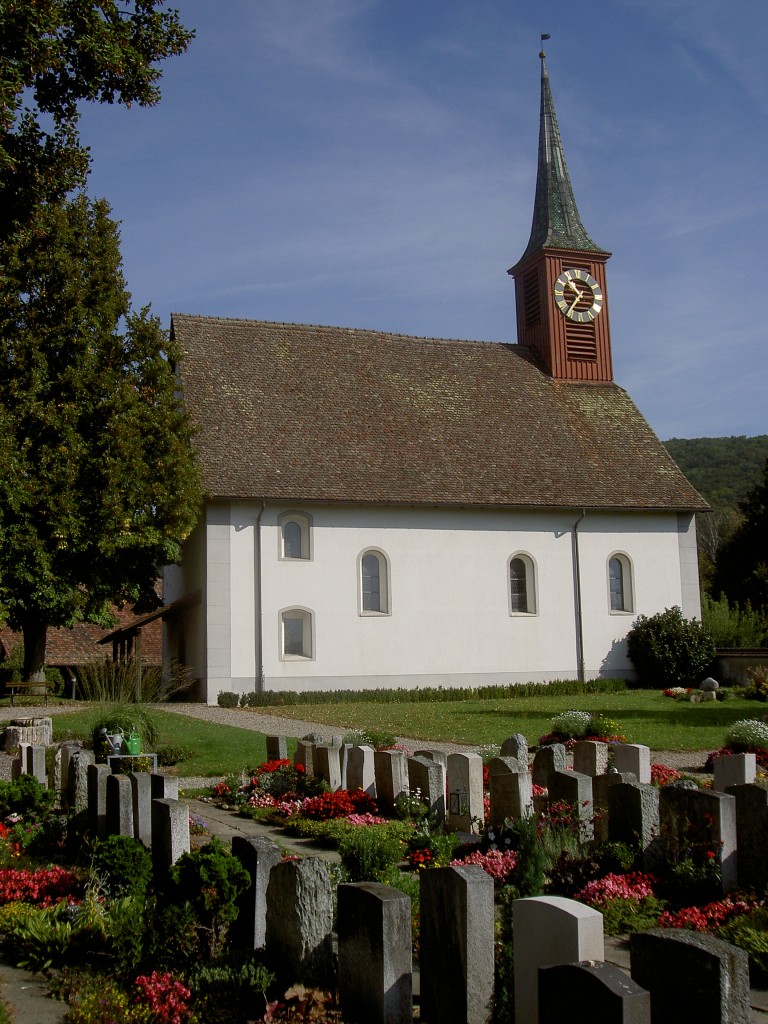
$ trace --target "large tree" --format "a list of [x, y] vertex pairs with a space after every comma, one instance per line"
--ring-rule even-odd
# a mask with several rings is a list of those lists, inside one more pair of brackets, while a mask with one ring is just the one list
[[146, 608], [156, 605], [155, 582], [162, 566], [179, 559], [181, 542], [194, 525], [200, 499], [198, 468], [191, 445], [191, 429], [177, 386], [175, 348], [147, 309], [132, 311], [122, 272], [118, 231], [105, 201], [92, 203], [82, 194], [70, 202], [42, 205], [33, 226], [15, 232], [3, 247], [0, 283], [0, 611], [25, 637], [25, 677], [38, 680], [43, 667], [46, 627], [68, 625], [83, 620], [108, 624], [110, 603], [132, 602]]
[[160, 74], [156, 62], [187, 49], [192, 34], [181, 25], [176, 10], [162, 11], [162, 0], [9, 0], [0, 0], [0, 240], [17, 226], [31, 222], [41, 204], [63, 199], [74, 189], [84, 184], [90, 158], [78, 135], [78, 105], [84, 101], [146, 106], [158, 102]]
[[744, 518], [742, 524], [718, 552], [713, 592], [725, 594], [732, 603], [737, 602], [743, 605], [748, 601], [756, 608], [768, 609], [768, 458], [763, 469], [762, 477], [738, 506]]

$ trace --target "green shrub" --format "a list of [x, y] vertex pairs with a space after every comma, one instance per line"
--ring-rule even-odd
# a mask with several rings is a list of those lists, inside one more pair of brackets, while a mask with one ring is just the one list
[[342, 864], [349, 874], [350, 881], [357, 882], [372, 880], [381, 881], [387, 870], [403, 858], [403, 843], [384, 826], [357, 826], [342, 839], [339, 845], [339, 852]]
[[215, 836], [208, 844], [193, 852], [183, 854], [171, 870], [168, 891], [163, 897], [176, 906], [188, 904], [193, 910], [208, 947], [208, 954], [213, 959], [222, 947], [229, 924], [237, 917], [238, 911], [236, 904], [237, 897], [250, 883], [248, 872], [223, 844]]
[[176, 746], [168, 745], [158, 747], [156, 752], [159, 766], [163, 767], [168, 766], [172, 766], [191, 757], [194, 752], [189, 748], [182, 746]]
[[629, 632], [627, 640], [628, 655], [637, 670], [642, 685], [662, 688], [691, 684], [713, 660], [715, 653], [715, 646], [712, 636], [697, 619], [688, 620], [684, 619], [680, 608], [676, 606], [650, 617], [640, 615]]
[[34, 815], [41, 817], [47, 816], [51, 811], [55, 797], [55, 793], [45, 788], [32, 775], [22, 774], [13, 782], [0, 781], [0, 818], [4, 818], [12, 812], [27, 817]]
[[217, 705], [223, 708], [237, 708], [239, 704], [240, 696], [239, 694], [229, 691], [220, 691], [217, 696]]
[[737, 602], [730, 606], [726, 596], [722, 594], [717, 601], [705, 594], [702, 597], [702, 622], [711, 634], [717, 647], [740, 649], [759, 648], [768, 644], [768, 615], [763, 611], [754, 610], [748, 600], [742, 610]]
[[190, 975], [188, 983], [193, 996], [193, 1007], [196, 1018], [206, 1024], [231, 1024], [236, 1021], [260, 1019], [266, 1011], [266, 994], [275, 977], [258, 959], [258, 954], [250, 953], [246, 957], [230, 958], [227, 962], [197, 966]]
[[734, 750], [753, 750], [757, 748], [763, 750], [768, 750], [768, 723], [755, 719], [742, 719], [731, 724], [726, 735], [726, 745]]
[[656, 927], [660, 915], [666, 908], [666, 903], [652, 896], [647, 896], [640, 900], [634, 897], [609, 899], [600, 905], [599, 909], [603, 916], [604, 933], [613, 936], [647, 930]]
[[765, 986], [768, 981], [768, 908], [760, 907], [745, 914], [731, 919], [715, 933], [720, 938], [742, 948], [750, 955], [750, 978], [754, 985]]
[[120, 835], [112, 835], [105, 838], [96, 840], [90, 869], [98, 879], [106, 894], [115, 899], [132, 896], [141, 897], [145, 894], [152, 876], [152, 863], [151, 856], [142, 843], [132, 837]]

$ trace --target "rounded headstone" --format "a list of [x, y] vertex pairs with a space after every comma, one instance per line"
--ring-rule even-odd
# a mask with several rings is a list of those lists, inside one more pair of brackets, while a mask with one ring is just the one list
[[700, 683], [699, 689], [704, 692], [710, 692], [719, 690], [719, 685], [718, 681], [711, 677], [707, 677]]

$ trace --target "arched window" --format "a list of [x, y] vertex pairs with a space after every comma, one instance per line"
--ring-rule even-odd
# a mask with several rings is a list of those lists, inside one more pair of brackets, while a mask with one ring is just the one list
[[531, 557], [525, 554], [518, 553], [509, 560], [509, 605], [511, 614], [536, 614], [536, 601], [535, 567]]
[[301, 512], [286, 512], [279, 517], [279, 554], [281, 559], [288, 560], [309, 560], [311, 556], [311, 517]]
[[285, 660], [313, 658], [313, 616], [309, 610], [301, 608], [289, 608], [280, 613], [280, 633], [281, 657]]
[[617, 553], [608, 558], [608, 573], [609, 607], [612, 612], [629, 612], [633, 611], [632, 586], [632, 572], [630, 560], [625, 554]]
[[387, 614], [389, 610], [389, 576], [386, 556], [382, 552], [375, 550], [367, 550], [360, 555], [359, 564], [360, 608], [362, 614]]

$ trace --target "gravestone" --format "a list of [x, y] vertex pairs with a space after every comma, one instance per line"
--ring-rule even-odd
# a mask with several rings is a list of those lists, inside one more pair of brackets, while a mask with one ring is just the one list
[[619, 773], [630, 772], [635, 775], [640, 784], [651, 784], [651, 769], [650, 748], [644, 745], [636, 744], [617, 743], [613, 745], [614, 764]]
[[302, 766], [307, 777], [314, 775], [313, 752], [313, 742], [303, 739], [297, 742], [296, 748], [294, 754], [294, 764]]
[[[651, 1024], [651, 1010], [650, 993], [628, 978], [625, 972], [609, 964], [598, 962], [586, 962], [539, 968], [539, 1024], [563, 1024], [565, 1018], [568, 1024]], [[568, 992], [568, 1014], [563, 1013], [563, 992]]]
[[661, 788], [659, 796], [660, 822], [660, 838], [666, 858], [671, 864], [686, 856], [693, 845], [697, 854], [701, 857], [712, 855], [718, 859], [720, 864], [722, 893], [727, 893], [737, 886], [737, 846], [735, 797], [697, 788], [681, 788], [672, 784]]
[[67, 740], [59, 744], [54, 755], [54, 790], [58, 793], [61, 806], [65, 811], [70, 809], [70, 769], [73, 755], [82, 749], [79, 741], [73, 740]]
[[177, 800], [168, 798], [152, 800], [151, 822], [152, 826], [152, 856], [153, 866], [156, 876], [161, 879], [167, 876], [170, 869], [182, 855], [190, 851], [189, 806]]
[[538, 968], [589, 960], [604, 961], [603, 917], [598, 911], [572, 900], [555, 896], [523, 898], [513, 902], [514, 975], [516, 1024], [538, 1024]]
[[618, 773], [614, 768], [609, 770], [603, 775], [592, 778], [593, 803], [595, 811], [594, 826], [594, 839], [597, 844], [607, 841], [609, 837], [609, 814], [608, 793], [610, 787], [621, 784], [638, 785], [636, 777], [630, 773]]
[[319, 858], [308, 857], [300, 860], [283, 861], [272, 868], [267, 889], [267, 902], [265, 943], [270, 963], [281, 983], [290, 984], [300, 983], [308, 986], [331, 987], [333, 982], [333, 968], [331, 938], [333, 919], [332, 889], [326, 862]]
[[26, 750], [27, 758], [25, 772], [34, 777], [46, 790], [48, 787], [48, 776], [46, 766], [46, 748], [41, 745], [30, 744]]
[[438, 825], [445, 821], [446, 809], [445, 795], [446, 789], [446, 771], [441, 763], [427, 758], [417, 757], [412, 757], [407, 760], [409, 781], [412, 794], [419, 790], [422, 801], [427, 805], [429, 813]]
[[248, 949], [262, 948], [265, 944], [266, 928], [266, 896], [271, 870], [282, 861], [281, 851], [276, 843], [265, 837], [242, 836], [237, 834], [232, 837], [232, 852], [249, 874], [250, 886], [237, 897], [238, 916], [232, 924], [230, 934], [233, 944]]
[[660, 823], [659, 806], [659, 789], [655, 786], [638, 785], [620, 783], [608, 788], [608, 838], [612, 841], [622, 842], [638, 848], [642, 851], [645, 869], [649, 869], [659, 864], [662, 859], [662, 849], [658, 840]]
[[737, 785], [728, 788], [728, 792], [736, 801], [737, 863], [739, 885], [744, 888], [751, 888], [762, 893], [768, 886], [768, 858], [766, 854], [768, 847], [768, 791], [759, 785]]
[[478, 753], [449, 753], [447, 764], [448, 826], [451, 830], [478, 833], [482, 830], [484, 821], [483, 774], [483, 760]]
[[631, 978], [650, 992], [653, 1024], [680, 1024], [685, 1021], [694, 1021], [698, 1024], [748, 1024], [750, 1017], [748, 955], [745, 951], [711, 936], [686, 929], [654, 929], [630, 935]]
[[555, 771], [549, 775], [548, 793], [550, 802], [563, 802], [573, 806], [574, 812], [579, 824], [579, 837], [582, 842], [589, 842], [593, 837], [593, 815], [592, 782], [591, 777], [572, 771]]
[[535, 754], [532, 768], [534, 784], [548, 788], [550, 776], [557, 771], [564, 771], [566, 767], [566, 750], [563, 744], [556, 743], [543, 746]]
[[529, 753], [527, 739], [523, 734], [515, 733], [506, 738], [501, 745], [500, 753], [501, 757], [511, 757], [522, 763], [527, 767]]
[[573, 753], [573, 767], [576, 772], [592, 777], [601, 776], [607, 772], [609, 756], [609, 747], [607, 743], [600, 741], [593, 741], [582, 740], [574, 742]]
[[340, 769], [340, 780], [341, 778], [340, 788], [345, 790], [350, 788], [348, 782], [348, 764], [350, 751], [353, 749], [353, 745], [348, 743], [343, 743], [339, 749]]
[[149, 849], [152, 844], [151, 819], [152, 787], [150, 774], [144, 772], [133, 772], [128, 775], [131, 786], [134, 837], [141, 842]]
[[285, 760], [288, 756], [287, 751], [287, 738], [284, 736], [266, 736], [266, 753], [267, 761]]
[[82, 749], [73, 753], [70, 759], [69, 776], [69, 803], [72, 810], [78, 812], [88, 808], [88, 767], [96, 762], [93, 750]]
[[753, 752], [736, 754], [717, 756], [712, 759], [714, 772], [713, 790], [726, 793], [729, 786], [746, 785], [756, 782], [756, 756]]
[[412, 756], [424, 758], [440, 763], [447, 772], [448, 754], [442, 751], [438, 751], [430, 749], [415, 750]]
[[107, 777], [111, 775], [109, 767], [104, 764], [90, 763], [87, 768], [87, 792], [88, 822], [90, 831], [102, 839], [107, 833], [107, 822], [106, 789]]
[[5, 730], [5, 751], [12, 750], [24, 743], [32, 745], [50, 746], [52, 742], [52, 717], [34, 717], [32, 718], [19, 718], [11, 719]]
[[150, 779], [150, 792], [152, 800], [159, 799], [167, 799], [178, 800], [179, 796], [179, 792], [178, 779], [161, 773], [151, 773], [149, 777]]
[[351, 790], [361, 790], [376, 798], [376, 785], [374, 761], [375, 753], [372, 747], [365, 745], [353, 746], [349, 749], [347, 757], [347, 781], [346, 789]]
[[314, 774], [327, 782], [331, 792], [338, 791], [341, 787], [340, 747], [324, 745], [316, 745], [313, 749], [313, 755]]
[[400, 750], [376, 750], [374, 754], [374, 765], [377, 799], [382, 809], [392, 812], [398, 797], [409, 793], [409, 778], [407, 758], [404, 752]]
[[534, 810], [531, 772], [527, 771], [498, 772], [489, 776], [490, 821], [495, 827], [501, 827], [505, 821], [532, 815]]
[[133, 804], [133, 794], [131, 782], [127, 775], [108, 774], [106, 778], [106, 828], [107, 834], [113, 834], [134, 837]]
[[488, 1024], [494, 984], [494, 884], [492, 878], [478, 865], [465, 865], [431, 869], [420, 874], [420, 997], [421, 1020], [443, 1024]]
[[411, 899], [399, 890], [375, 881], [338, 885], [338, 968], [340, 1001], [343, 1019], [347, 1021], [361, 1021], [367, 1024], [413, 1024], [412, 979]]

